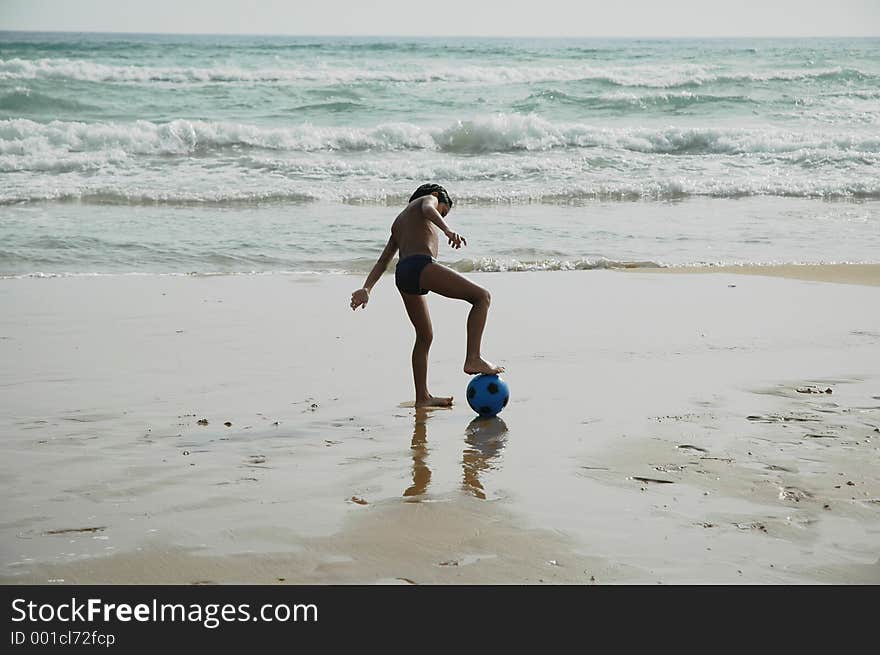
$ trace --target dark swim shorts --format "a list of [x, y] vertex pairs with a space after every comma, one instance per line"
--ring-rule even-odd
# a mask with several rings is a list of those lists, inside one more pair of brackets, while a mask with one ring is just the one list
[[420, 275], [425, 266], [435, 261], [430, 255], [419, 254], [411, 255], [399, 260], [395, 272], [395, 280], [397, 288], [403, 293], [423, 295], [427, 294], [428, 290], [423, 290], [420, 285]]

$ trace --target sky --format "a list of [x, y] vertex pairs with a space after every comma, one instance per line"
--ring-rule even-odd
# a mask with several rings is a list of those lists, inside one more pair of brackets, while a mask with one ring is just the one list
[[454, 36], [678, 37], [857, 36], [880, 36], [880, 0], [525, 0], [441, 0], [432, 4], [405, 0], [0, 0], [0, 30], [322, 35]]

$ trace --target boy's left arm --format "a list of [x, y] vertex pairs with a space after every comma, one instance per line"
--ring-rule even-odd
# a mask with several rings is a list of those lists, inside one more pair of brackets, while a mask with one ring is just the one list
[[351, 308], [354, 310], [360, 307], [365, 307], [369, 300], [369, 293], [373, 287], [387, 268], [391, 260], [399, 249], [393, 235], [391, 235], [386, 245], [368, 276], [363, 287], [352, 293], [351, 302]]

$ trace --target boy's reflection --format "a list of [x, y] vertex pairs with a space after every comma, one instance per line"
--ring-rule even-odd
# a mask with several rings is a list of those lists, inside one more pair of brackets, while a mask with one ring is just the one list
[[426, 426], [429, 410], [417, 406], [415, 410], [415, 422], [411, 446], [413, 462], [412, 469], [412, 485], [404, 491], [404, 496], [417, 496], [425, 493], [431, 478], [431, 472], [425, 461], [428, 451], [427, 445]]
[[[508, 429], [503, 420], [497, 417], [485, 418], [477, 417], [466, 428], [465, 447], [462, 458], [463, 480], [463, 491], [481, 499], [485, 499], [485, 492], [479, 477], [482, 471], [495, 468], [497, 464], [493, 462], [503, 448]], [[411, 444], [412, 460], [412, 484], [402, 493], [406, 497], [416, 497], [425, 494], [431, 480], [431, 472], [426, 462], [428, 453], [426, 424], [431, 411], [424, 408], [416, 408], [413, 435]]]

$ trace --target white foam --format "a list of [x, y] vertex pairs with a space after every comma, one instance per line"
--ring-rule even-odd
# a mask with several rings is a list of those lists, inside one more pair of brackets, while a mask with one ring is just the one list
[[649, 261], [641, 262], [616, 261], [603, 258], [593, 259], [585, 258], [568, 260], [570, 259], [549, 258], [537, 260], [525, 261], [517, 259], [489, 258], [483, 258], [466, 264], [461, 264], [452, 267], [467, 272], [471, 271], [486, 272], [514, 272], [539, 271], [603, 270], [625, 268], [661, 268], [661, 264]]
[[285, 128], [268, 128], [238, 123], [177, 120], [166, 123], [155, 123], [141, 120], [129, 123], [92, 123], [57, 121], [45, 124], [25, 119], [0, 120], [0, 154], [32, 155], [39, 151], [98, 151], [108, 149], [119, 149], [132, 154], [190, 154], [200, 150], [233, 146], [243, 146], [276, 150], [310, 151], [323, 150], [331, 151], [388, 150], [436, 148], [436, 144], [428, 131], [410, 124], [385, 124], [369, 129], [318, 127], [306, 124]]
[[47, 79], [69, 79], [94, 82], [161, 83], [169, 84], [319, 82], [330, 84], [348, 84], [361, 82], [414, 83], [472, 83], [495, 84], [543, 82], [593, 81], [612, 85], [669, 88], [711, 84], [834, 79], [868, 81], [878, 76], [855, 68], [835, 67], [805, 70], [797, 69], [762, 72], [749, 70], [730, 72], [702, 64], [670, 63], [631, 65], [605, 65], [563, 59], [554, 65], [437, 65], [420, 64], [366, 67], [291, 64], [276, 68], [218, 67], [214, 68], [122, 66], [62, 58], [14, 59], [0, 60], [0, 80]]
[[[121, 179], [108, 183], [94, 183], [87, 178], [14, 185], [0, 189], [0, 205], [50, 201], [126, 205], [209, 205], [230, 206], [273, 203], [328, 202], [385, 205], [404, 202], [416, 180], [403, 180], [368, 183], [362, 180], [346, 183], [303, 184], [298, 182], [266, 180], [262, 187], [238, 185], [232, 174], [221, 179], [203, 178], [195, 188], [188, 177], [177, 180], [164, 179], [152, 184], [149, 180], [129, 181]], [[604, 182], [600, 180], [584, 183], [554, 181], [549, 189], [536, 183], [502, 184], [489, 186], [455, 185], [455, 198], [460, 204], [483, 205], [508, 205], [527, 204], [566, 205], [597, 200], [604, 201], [661, 200], [695, 197], [734, 198], [760, 196], [777, 197], [840, 199], [880, 199], [880, 180], [840, 180], [824, 183], [808, 180], [772, 180], [765, 176], [757, 179], [728, 180], [713, 178], [703, 180], [698, 177], [684, 179]]]
[[26, 119], [0, 120], [0, 154], [33, 155], [37, 152], [121, 150], [131, 154], [188, 154], [233, 146], [292, 151], [356, 151], [441, 150], [454, 153], [544, 151], [566, 148], [606, 148], [655, 154], [727, 154], [791, 152], [804, 149], [849, 151], [856, 153], [880, 153], [880, 135], [855, 132], [797, 131], [771, 127], [761, 128], [676, 127], [652, 128], [602, 128], [584, 123], [555, 123], [535, 115], [497, 114], [457, 121], [446, 128], [423, 128], [409, 123], [388, 123], [369, 128], [321, 127], [308, 124], [271, 128], [231, 122], [176, 120], [164, 124], [141, 120], [128, 123], [92, 123], [57, 121], [43, 124]]

